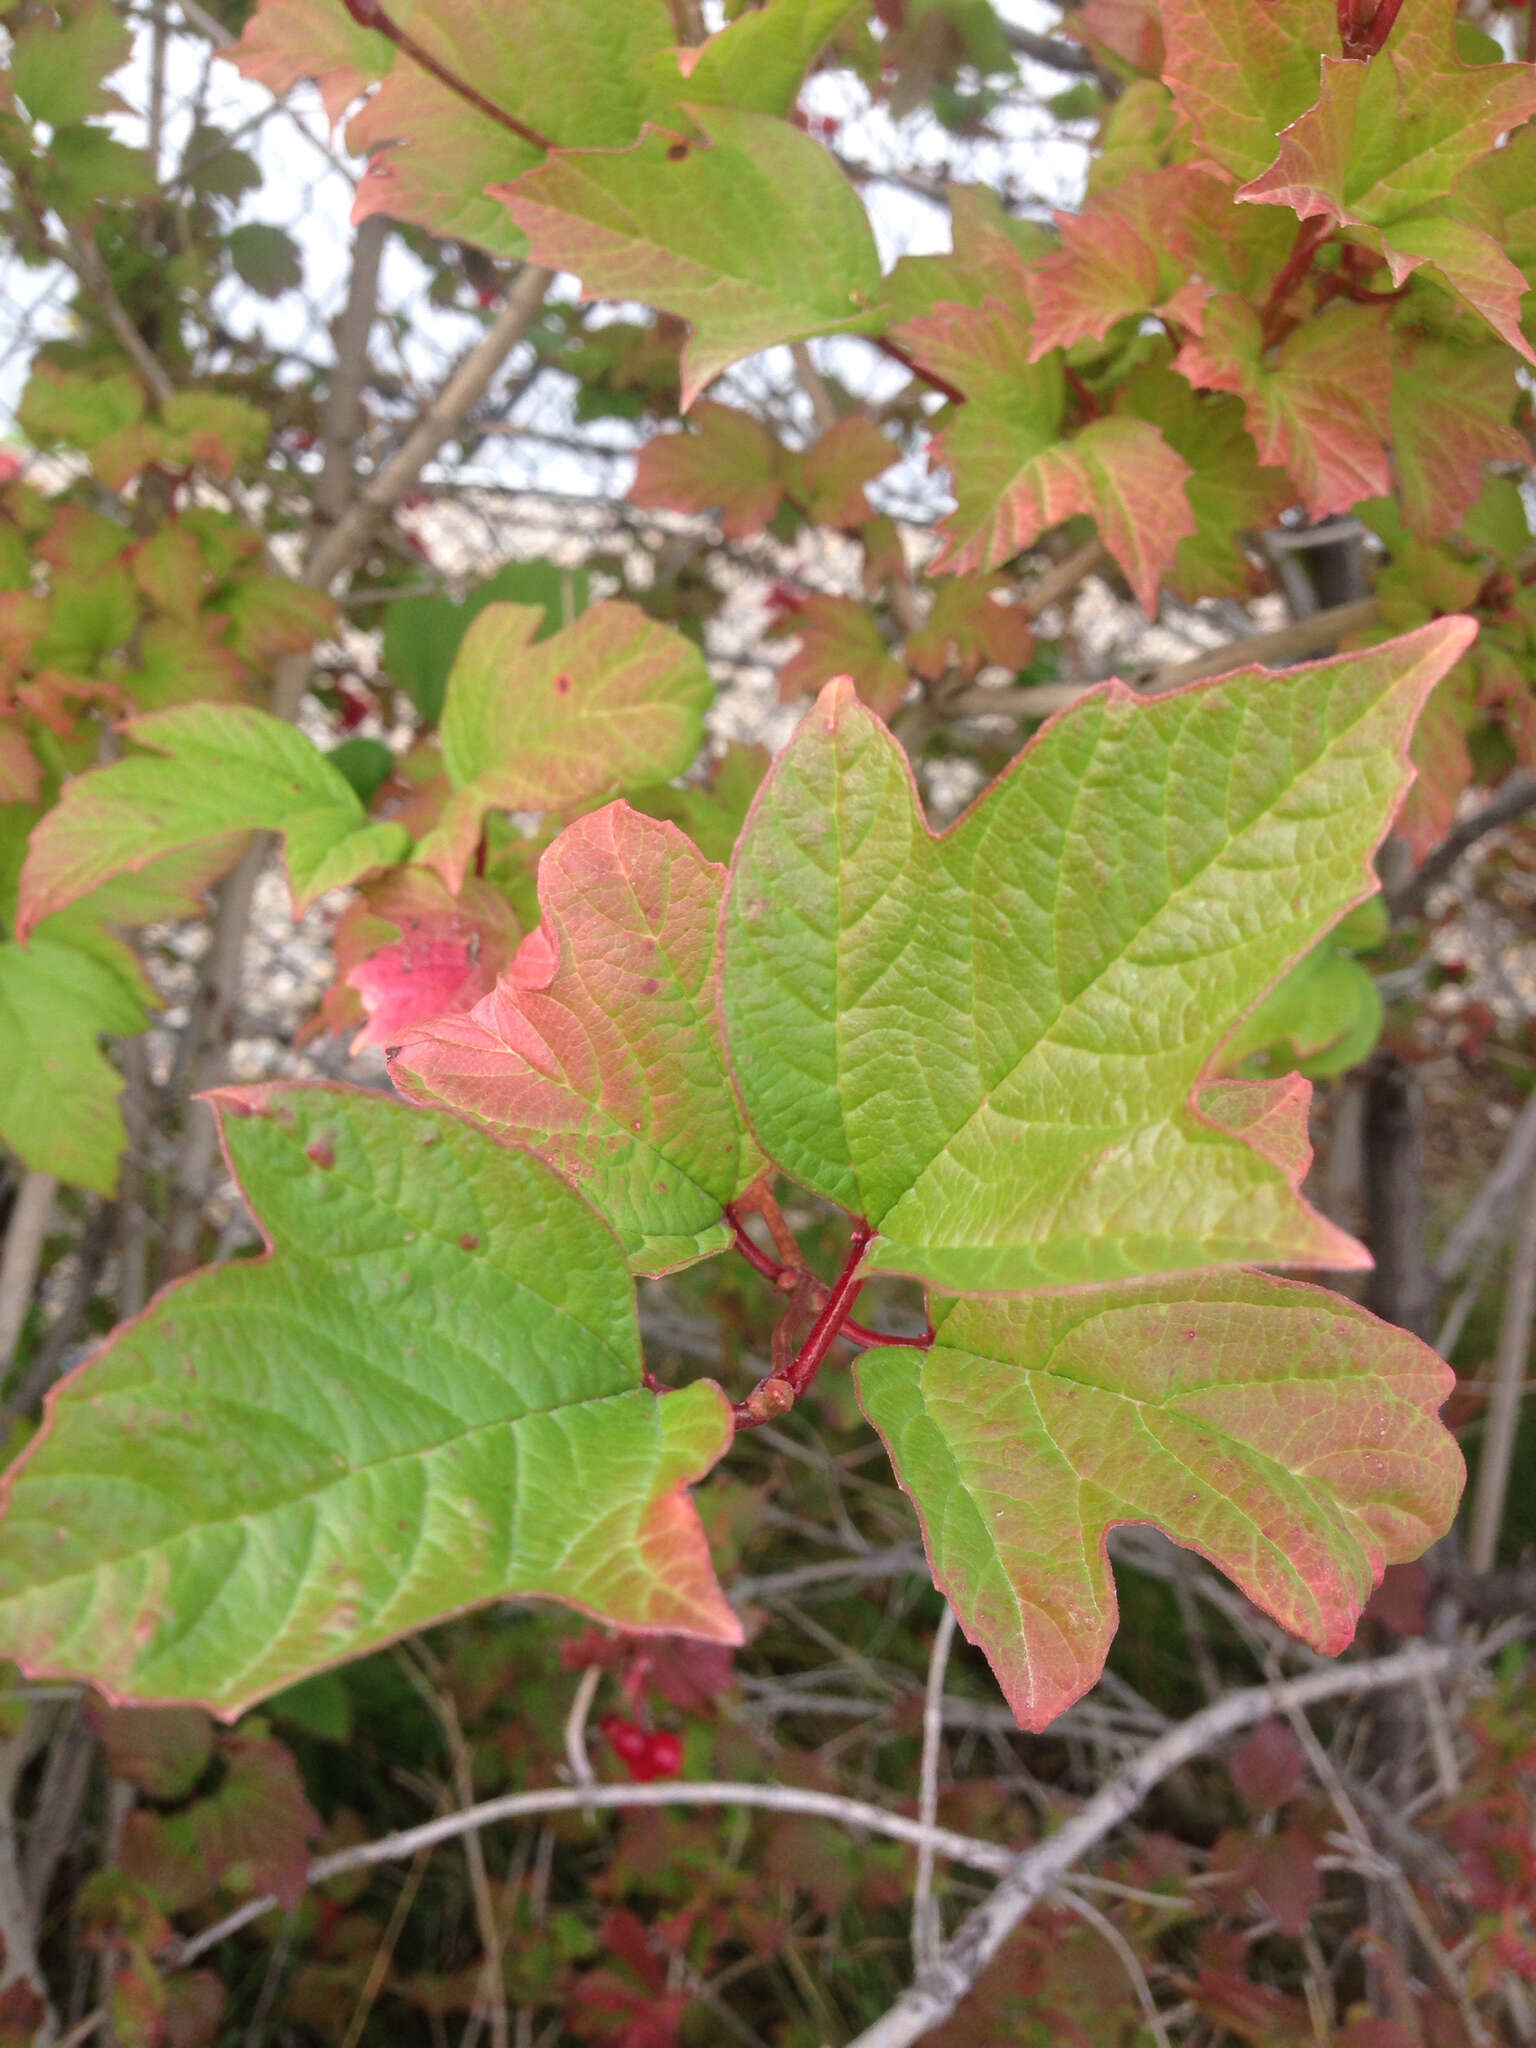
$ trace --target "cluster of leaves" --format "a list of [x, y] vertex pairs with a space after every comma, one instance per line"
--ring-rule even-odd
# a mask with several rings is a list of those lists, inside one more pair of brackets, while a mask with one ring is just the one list
[[[816, 531], [855, 551], [858, 590], [777, 589], [782, 693], [815, 701], [774, 765], [740, 748], [692, 780], [713, 687], [685, 601], [535, 564], [511, 565], [465, 599], [397, 600], [366, 682], [339, 660], [308, 729], [273, 714], [268, 678], [336, 626], [331, 601], [279, 574], [220, 489], [280, 462], [262, 371], [186, 388], [192, 318], [227, 259], [259, 290], [286, 276], [282, 251], [210, 231], [158, 266], [108, 85], [129, 45], [105, 6], [18, 9], [0, 147], [13, 178], [16, 240], [38, 255], [83, 237], [140, 342], [127, 358], [96, 316], [35, 366], [20, 418], [56, 487], [9, 480], [0, 499], [0, 1001], [16, 1051], [0, 1084], [0, 1137], [25, 1165], [110, 1195], [126, 1142], [103, 1040], [139, 1032], [157, 1002], [134, 933], [197, 910], [259, 832], [278, 836], [295, 912], [350, 889], [335, 932], [336, 980], [312, 1026], [387, 1050], [395, 1092], [267, 1085], [216, 1094], [228, 1160], [269, 1247], [163, 1293], [67, 1381], [8, 1480], [0, 1541], [0, 1646], [32, 1671], [88, 1678], [109, 1699], [190, 1702], [221, 1717], [470, 1605], [540, 1595], [630, 1631], [739, 1642], [692, 1494], [741, 1431], [792, 1408], [839, 1341], [857, 1349], [856, 1394], [919, 1514], [931, 1569], [1025, 1728], [1044, 1728], [1097, 1679], [1117, 1620], [1106, 1533], [1145, 1521], [1223, 1566], [1257, 1605], [1324, 1652], [1344, 1647], [1385, 1564], [1417, 1556], [1454, 1515], [1461, 1460], [1435, 1415], [1451, 1378], [1428, 1348], [1340, 1297], [1261, 1269], [1358, 1270], [1368, 1255], [1305, 1201], [1308, 1083], [1358, 1060], [1378, 1032], [1372, 859], [1418, 769], [1402, 828], [1420, 855], [1440, 840], [1469, 781], [1536, 761], [1526, 275], [1536, 272], [1536, 76], [1440, 0], [1341, 11], [1324, 0], [1145, 0], [1078, 10], [1100, 118], [1084, 208], [1045, 227], [978, 187], [952, 189], [953, 248], [883, 270], [860, 192], [800, 104], [808, 76], [845, 71], [896, 112], [938, 90], [963, 126], [1011, 62], [990, 7], [771, 0], [686, 48], [668, 0], [421, 0], [413, 7], [261, 0], [233, 56], [275, 92], [311, 78], [367, 163], [356, 211], [476, 252], [461, 269], [482, 297], [531, 259], [631, 313], [609, 330], [552, 317], [536, 346], [609, 403], [667, 422], [642, 448], [631, 498], [642, 509], [717, 517], [722, 544]], [[914, 696], [936, 717], [981, 680], [1037, 673], [1051, 562], [1104, 557], [1140, 606], [1252, 596], [1269, 574], [1262, 533], [1350, 512], [1378, 543], [1375, 614], [1339, 658], [1145, 697], [1112, 683], [1046, 725], [957, 824], [936, 835], [892, 724]], [[773, 1281], [786, 1310], [758, 1386], [664, 1385], [643, 1357], [635, 1286], [734, 1249]], [[830, 339], [901, 363], [911, 384], [880, 409], [823, 386], [835, 419], [797, 438], [705, 389], [760, 350]], [[233, 1806], [279, 1753], [200, 1721], [201, 1762], [174, 1798], [187, 1887], [149, 1887], [164, 1915], [257, 1868]], [[954, 505], [919, 571], [879, 497], [879, 479], [915, 451], [949, 476]], [[787, 1188], [849, 1218], [837, 1272], [813, 1272], [777, 1205]], [[102, 1920], [128, 1983], [160, 1935], [142, 1899]], [[618, 1719], [613, 1749], [653, 1775], [672, 1752]], [[631, 1943], [645, 1998], [671, 1982]], [[866, 1285], [894, 1327], [853, 1320]], [[146, 335], [173, 388], [144, 381]]]

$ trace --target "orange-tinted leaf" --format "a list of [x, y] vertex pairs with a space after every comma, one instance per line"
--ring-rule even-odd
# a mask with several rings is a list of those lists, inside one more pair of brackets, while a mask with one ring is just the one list
[[802, 454], [788, 458], [789, 491], [813, 522], [840, 528], [857, 527], [871, 515], [864, 487], [898, 460], [901, 452], [866, 414], [850, 414], [828, 429]]
[[999, 588], [1006, 586], [1006, 578], [979, 573], [942, 578], [932, 586], [932, 601], [925, 622], [905, 638], [906, 661], [918, 675], [932, 682], [951, 670], [970, 677], [988, 662], [1016, 671], [1028, 664], [1035, 645], [1030, 617], [1022, 607], [1000, 601]]
[[724, 538], [733, 541], [761, 532], [773, 518], [783, 496], [779, 445], [767, 429], [748, 413], [707, 400], [699, 400], [692, 409], [688, 424], [680, 431], [654, 437], [639, 450], [630, 498], [637, 505], [686, 513], [719, 512]]
[[906, 694], [909, 683], [908, 671], [890, 650], [870, 609], [854, 598], [814, 592], [797, 600], [782, 612], [768, 631], [774, 636], [798, 635], [801, 646], [776, 672], [781, 702], [816, 692], [835, 676], [848, 675], [862, 699], [881, 715], [889, 717]]

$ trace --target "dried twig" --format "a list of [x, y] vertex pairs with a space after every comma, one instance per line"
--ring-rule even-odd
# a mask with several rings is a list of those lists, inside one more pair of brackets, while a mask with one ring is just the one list
[[1489, 1571], [1495, 1563], [1506, 1502], [1532, 1334], [1532, 1319], [1536, 1306], [1536, 1170], [1531, 1169], [1522, 1195], [1499, 1335], [1494, 1378], [1485, 1422], [1468, 1542], [1468, 1565], [1475, 1574]]
[[1171, 2043], [1144, 1969], [1132, 1946], [1112, 1920], [1079, 1894], [1073, 1886], [1058, 1886], [1053, 1896], [1084, 1920], [1114, 1952], [1132, 1985], [1150, 2032], [1159, 2048], [1171, 2048]]
[[1387, 904], [1395, 919], [1417, 915], [1431, 891], [1449, 876], [1463, 855], [1489, 833], [1515, 820], [1536, 805], [1536, 777], [1521, 769], [1511, 774], [1497, 794], [1471, 816], [1457, 825], [1400, 888], [1388, 893]]
[[9, 1368], [32, 1300], [57, 1188], [56, 1176], [35, 1170], [24, 1173], [14, 1201], [0, 1261], [0, 1376]]
[[1378, 621], [1379, 607], [1375, 597], [1365, 597], [1308, 615], [1281, 628], [1232, 641], [1193, 658], [1160, 668], [1145, 686], [1156, 693], [1246, 666], [1283, 664], [1332, 647], [1345, 636], [1371, 627]]
[[[944, 1728], [944, 1684], [956, 1626], [956, 1615], [947, 1600], [934, 1635], [925, 1691], [918, 1819], [926, 1830], [933, 1830], [937, 1821], [938, 1779]], [[932, 1894], [934, 1854], [931, 1836], [919, 1846], [911, 1922], [911, 1943], [915, 1968], [920, 1972], [936, 1959], [942, 1935], [941, 1917]]]

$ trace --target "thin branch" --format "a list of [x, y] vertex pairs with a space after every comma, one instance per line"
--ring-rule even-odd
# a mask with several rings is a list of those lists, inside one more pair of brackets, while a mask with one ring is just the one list
[[0, 1260], [0, 1377], [9, 1369], [33, 1298], [57, 1188], [56, 1176], [35, 1170], [24, 1173], [16, 1194]]
[[1159, 668], [1144, 687], [1157, 692], [1252, 664], [1283, 664], [1329, 648], [1348, 635], [1370, 628], [1379, 621], [1378, 599], [1367, 597], [1316, 612], [1278, 629], [1232, 641], [1189, 660]]
[[77, 236], [66, 227], [64, 241], [53, 248], [80, 281], [158, 405], [172, 397], [176, 387], [123, 306], [94, 243]]
[[[1466, 1650], [1425, 1644], [1377, 1661], [1336, 1667], [1287, 1682], [1233, 1692], [1149, 1745], [1112, 1777], [1053, 1836], [1015, 1859], [1010, 1871], [987, 1900], [975, 1908], [929, 1970], [882, 2017], [847, 2044], [847, 2048], [908, 2048], [948, 2018], [1023, 1918], [1086, 1853], [1129, 1816], [1168, 1774], [1228, 1737], [1292, 1703], [1301, 1708], [1328, 1699], [1378, 1691], [1454, 1669], [1468, 1658]], [[1497, 1639], [1489, 1638], [1472, 1656], [1492, 1655]]]
[[1518, 818], [1536, 806], [1536, 778], [1523, 769], [1513, 772], [1496, 795], [1475, 814], [1459, 823], [1400, 888], [1388, 895], [1387, 902], [1394, 919], [1417, 915], [1434, 888], [1448, 877], [1462, 856], [1484, 836]]
[[756, 1387], [745, 1402], [732, 1404], [732, 1417], [738, 1429], [761, 1426], [794, 1405], [813, 1382], [821, 1366], [844, 1327], [864, 1282], [859, 1269], [874, 1232], [870, 1224], [860, 1221], [853, 1230], [844, 1265], [803, 1343], [782, 1372], [775, 1372]]
[[359, 25], [381, 34], [403, 54], [477, 112], [539, 151], [549, 151], [555, 144], [491, 100], [437, 58], [391, 18], [379, 0], [343, 0], [348, 12]]
[[1007, 23], [1002, 23], [1003, 34], [1010, 47], [1020, 56], [1065, 75], [1090, 78], [1096, 76], [1097, 68], [1094, 58], [1085, 46]]
[[[954, 1608], [946, 1601], [933, 1641], [925, 1690], [918, 1818], [925, 1829], [932, 1830], [937, 1822], [938, 1780], [944, 1729], [944, 1684], [956, 1626]], [[942, 1923], [937, 1903], [932, 1896], [934, 1856], [931, 1838], [919, 1846], [911, 1922], [911, 1943], [914, 1967], [919, 1974], [936, 1962], [942, 1938]]]
[[1171, 2042], [1140, 1959], [1115, 1923], [1070, 1886], [1063, 1885], [1052, 1895], [1085, 1921], [1114, 1952], [1135, 1992], [1148, 2028], [1159, 2048], [1171, 2048]]
[[[586, 1726], [602, 1675], [602, 1666], [593, 1663], [584, 1671], [574, 1694], [563, 1728], [565, 1754], [575, 1785], [589, 1787], [597, 1783], [586, 1744]], [[595, 1821], [595, 1809], [589, 1806], [585, 1816], [591, 1825]]]
[[381, 259], [392, 224], [384, 215], [370, 215], [356, 228], [347, 298], [334, 330], [334, 364], [323, 420], [323, 465], [316, 491], [316, 507], [322, 519], [333, 523], [343, 517], [354, 481], [354, 451], [363, 421], [362, 399], [369, 372], [369, 339], [377, 314]]
[[1527, 1099], [1509, 1130], [1499, 1159], [1433, 1262], [1433, 1276], [1442, 1288], [1461, 1276], [1483, 1247], [1503, 1226], [1518, 1192], [1536, 1165], [1536, 1094]]
[[[927, 1829], [903, 1815], [860, 1800], [793, 1787], [720, 1781], [664, 1782], [645, 1784], [600, 1784], [589, 1787], [554, 1787], [507, 1795], [434, 1818], [415, 1827], [313, 1860], [306, 1875], [312, 1887], [345, 1873], [404, 1859], [472, 1829], [539, 1815], [577, 1811], [588, 1805], [605, 1810], [638, 1807], [743, 1807], [818, 1818], [918, 1846], [928, 1839], [938, 1854], [991, 1875], [1002, 1875], [1016, 1860], [1008, 1849], [944, 1828]], [[277, 1899], [265, 1894], [248, 1902], [180, 1945], [173, 1955], [174, 1967], [184, 1967], [278, 1905]]]
[[0, 1990], [18, 1982], [27, 1985], [43, 2003], [43, 2020], [37, 2040], [44, 2046], [55, 2038], [57, 2023], [35, 1949], [39, 1910], [27, 1894], [18, 1849], [14, 1802], [18, 1783], [36, 1747], [38, 1719], [35, 1709], [25, 1712], [18, 1730], [0, 1743], [0, 1943]]
[[1497, 1347], [1495, 1374], [1483, 1436], [1468, 1544], [1468, 1568], [1481, 1575], [1495, 1564], [1504, 1515], [1531, 1343], [1533, 1314], [1536, 1310], [1536, 1170], [1532, 1168], [1523, 1191]]

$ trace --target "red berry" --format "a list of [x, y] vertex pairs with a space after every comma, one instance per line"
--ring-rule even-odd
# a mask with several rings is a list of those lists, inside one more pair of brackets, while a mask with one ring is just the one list
[[683, 1755], [681, 1742], [677, 1735], [669, 1731], [657, 1731], [650, 1736], [648, 1750], [648, 1777], [662, 1778], [676, 1776], [682, 1765]]
[[633, 1721], [617, 1714], [607, 1714], [599, 1720], [598, 1726], [633, 1780], [642, 1784], [677, 1774], [682, 1762], [681, 1743], [676, 1735], [666, 1731], [648, 1732]]

